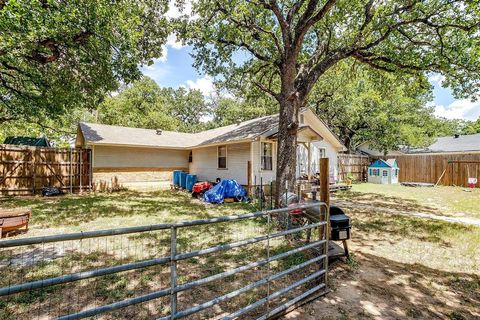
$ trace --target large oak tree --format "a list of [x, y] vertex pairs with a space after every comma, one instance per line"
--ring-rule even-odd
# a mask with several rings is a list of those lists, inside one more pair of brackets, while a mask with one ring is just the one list
[[127, 83], [140, 77], [139, 64], [152, 62], [153, 58], [161, 56], [162, 46], [169, 32], [168, 23], [164, 15], [168, 7], [168, 0], [88, 0], [5, 0], [0, 2], [0, 123], [11, 120], [29, 120], [36, 121], [43, 118], [51, 119], [75, 108], [84, 107], [94, 108], [108, 92], [117, 90], [119, 83]]
[[211, 75], [222, 75], [225, 79], [238, 78], [254, 83], [278, 101], [280, 115], [277, 172], [277, 187], [284, 186], [287, 180], [293, 189], [295, 178], [296, 156], [296, 133], [298, 126], [298, 112], [306, 103], [308, 96], [318, 80], [333, 66], [344, 59], [352, 58], [373, 68], [394, 72], [398, 70], [413, 72], [434, 71], [446, 75], [446, 81], [458, 94], [473, 95], [477, 90], [480, 77], [480, 46], [478, 42], [480, 17], [479, 1], [429, 0], [380, 1], [368, 0], [283, 0], [198, 0], [194, 2], [192, 16], [184, 18], [180, 32], [193, 48], [196, 65]]

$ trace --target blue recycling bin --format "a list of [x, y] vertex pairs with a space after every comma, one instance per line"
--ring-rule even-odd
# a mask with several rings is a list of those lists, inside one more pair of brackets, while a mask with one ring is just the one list
[[181, 170], [174, 170], [173, 173], [173, 184], [175, 187], [179, 187], [180, 185], [180, 176]]
[[192, 174], [188, 174], [186, 177], [186, 190], [191, 193], [194, 185], [197, 181], [197, 176]]
[[187, 188], [186, 187], [186, 183], [187, 173], [185, 172], [180, 172], [180, 187], [183, 189]]

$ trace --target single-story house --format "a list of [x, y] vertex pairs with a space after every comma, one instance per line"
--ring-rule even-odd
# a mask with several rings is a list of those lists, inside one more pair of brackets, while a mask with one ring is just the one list
[[[213, 181], [217, 178], [235, 179], [239, 183], [245, 185], [259, 183], [261, 178], [265, 184], [275, 180], [278, 122], [277, 114], [197, 133], [186, 133], [105, 125], [92, 123], [79, 123], [76, 141], [76, 147], [90, 147], [92, 151], [93, 180], [95, 184], [115, 181], [123, 185], [146, 182], [169, 181], [173, 170], [184, 170], [197, 175], [198, 179]], [[330, 180], [336, 180], [337, 168], [337, 154], [345, 150], [344, 146], [331, 130], [309, 109], [300, 111], [299, 128], [297, 133], [299, 165], [297, 174], [314, 175], [318, 170], [318, 160], [320, 156], [330, 158]]]
[[383, 184], [394, 184], [398, 183], [399, 169], [398, 165], [395, 159], [390, 159], [386, 160], [380, 159], [373, 162], [368, 168], [368, 182], [372, 183]]

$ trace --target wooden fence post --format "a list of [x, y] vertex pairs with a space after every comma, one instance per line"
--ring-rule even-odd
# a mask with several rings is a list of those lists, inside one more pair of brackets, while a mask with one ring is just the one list
[[251, 195], [252, 193], [252, 180], [251, 182], [252, 174], [252, 166], [251, 161], [247, 161], [247, 187], [248, 195]]

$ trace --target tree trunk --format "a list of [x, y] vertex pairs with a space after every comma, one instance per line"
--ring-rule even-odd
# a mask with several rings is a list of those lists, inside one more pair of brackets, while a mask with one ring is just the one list
[[352, 152], [351, 148], [352, 138], [350, 135], [346, 135], [344, 139], [344, 144], [350, 154]]
[[276, 206], [280, 208], [280, 202], [286, 190], [295, 192], [297, 156], [297, 141], [298, 119], [301, 103], [294, 85], [296, 70], [290, 74], [291, 78], [287, 72], [286, 80], [282, 82], [282, 91], [279, 99], [280, 109], [277, 155], [276, 186], [277, 193], [276, 200]]

